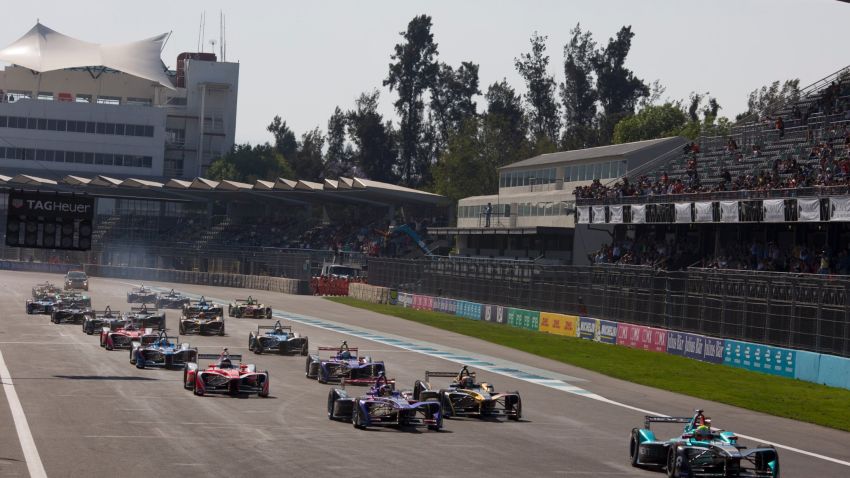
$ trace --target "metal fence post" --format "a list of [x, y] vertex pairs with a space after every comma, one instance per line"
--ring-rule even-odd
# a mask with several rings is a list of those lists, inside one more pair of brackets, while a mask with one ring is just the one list
[[822, 305], [823, 301], [824, 289], [819, 287], [818, 292], [818, 296], [817, 309], [816, 320], [815, 343], [815, 351], [821, 351], [821, 337]]
[[763, 335], [762, 339], [764, 343], [770, 343], [770, 338], [769, 334], [770, 326], [770, 317], [772, 316], [772, 312], [771, 308], [772, 304], [771, 301], [773, 288], [772, 286], [773, 284], [769, 277], [766, 286], [766, 293], [765, 320]]

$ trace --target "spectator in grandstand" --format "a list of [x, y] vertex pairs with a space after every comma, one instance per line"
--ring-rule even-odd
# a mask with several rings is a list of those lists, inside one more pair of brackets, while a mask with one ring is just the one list
[[775, 129], [779, 131], [779, 138], [783, 138], [784, 136], [785, 129], [785, 125], [782, 117], [780, 116], [779, 115], [775, 121]]
[[726, 148], [727, 153], [732, 153], [738, 150], [738, 146], [736, 141], [731, 137], [729, 137], [727, 141]]

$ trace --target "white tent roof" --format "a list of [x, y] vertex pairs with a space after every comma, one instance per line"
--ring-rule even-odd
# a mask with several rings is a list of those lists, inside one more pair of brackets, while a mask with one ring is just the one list
[[37, 22], [33, 28], [15, 42], [0, 51], [0, 60], [22, 66], [38, 72], [44, 72], [78, 67], [103, 66], [158, 83], [170, 89], [174, 89], [161, 60], [160, 53], [167, 34], [159, 35], [148, 39], [135, 42], [111, 45], [103, 45], [82, 41], [57, 32]]

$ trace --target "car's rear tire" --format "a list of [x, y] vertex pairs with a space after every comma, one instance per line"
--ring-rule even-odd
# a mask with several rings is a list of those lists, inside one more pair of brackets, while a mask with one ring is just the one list
[[198, 377], [196, 374], [192, 382], [192, 390], [194, 395], [198, 396], [202, 396], [205, 394], [199, 388], [198, 390], [197, 383]]
[[683, 457], [679, 454], [676, 446], [670, 446], [668, 453], [666, 471], [668, 478], [681, 478], [682, 459]]
[[307, 356], [308, 354], [309, 349], [308, 346], [308, 341], [309, 340], [305, 339], [301, 348], [300, 353], [301, 356]]
[[183, 379], [184, 389], [188, 390], [192, 389], [192, 387], [188, 382], [188, 365], [184, 365], [183, 374]]
[[631, 432], [629, 447], [629, 455], [631, 466], [638, 467], [639, 447], [639, 432], [637, 428], [633, 428]]
[[336, 399], [339, 397], [335, 389], [330, 389], [328, 397], [327, 410], [328, 420], [337, 420], [333, 412]]
[[361, 413], [360, 405], [356, 399], [354, 405], [352, 416], [352, 423], [355, 428], [360, 429], [364, 429], [366, 428], [361, 417]]
[[258, 354], [258, 355], [263, 353], [263, 348], [259, 340], [255, 340], [253, 345], [253, 349], [254, 353]]

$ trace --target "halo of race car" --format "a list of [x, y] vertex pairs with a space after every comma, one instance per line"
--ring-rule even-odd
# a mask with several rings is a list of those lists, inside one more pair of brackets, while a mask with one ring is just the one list
[[[32, 298], [26, 300], [26, 314], [50, 315], [53, 324], [80, 323], [85, 334], [99, 334], [101, 346], [107, 350], [129, 350], [129, 363], [139, 369], [156, 368], [183, 370], [183, 387], [198, 396], [213, 394], [236, 395], [254, 394], [262, 398], [270, 396], [270, 373], [242, 360], [242, 354], [231, 354], [226, 347], [218, 354], [199, 353], [198, 348], [181, 341], [180, 335], [225, 335], [225, 307], [203, 297], [195, 301], [173, 289], [168, 292], [157, 292], [143, 285], [127, 292], [129, 312], [114, 310], [108, 305], [102, 310], [93, 309], [90, 295], [80, 293], [77, 289], [90, 290], [85, 273], [66, 276], [64, 288], [45, 281], [32, 287]], [[476, 372], [463, 365], [459, 372], [425, 371], [423, 380], [416, 380], [411, 390], [396, 390], [396, 380], [388, 378], [386, 364], [363, 354], [343, 340], [339, 346], [320, 346], [310, 354], [309, 339], [278, 320], [274, 325], [258, 325], [256, 332], [249, 332], [248, 350], [255, 353], [305, 356], [305, 377], [334, 385], [328, 392], [326, 413], [330, 420], [348, 422], [358, 429], [374, 427], [422, 427], [435, 431], [443, 430], [445, 419], [464, 417], [522, 420], [522, 400], [519, 391], [497, 392], [493, 384], [478, 381]], [[701, 409], [692, 417], [665, 417], [647, 416], [643, 427], [632, 429], [629, 439], [629, 461], [632, 466], [665, 471], [669, 477], [735, 476], [779, 478], [780, 474], [779, 457], [774, 446], [762, 445], [750, 450], [739, 444], [735, 433], [713, 427]], [[237, 299], [228, 305], [228, 317], [272, 319], [272, 310], [250, 297]], [[650, 426], [654, 424], [684, 424], [683, 433], [670, 439], [658, 439]], [[167, 333], [165, 308], [179, 309], [178, 336], [170, 337]], [[350, 386], [369, 386], [362, 394], [352, 393]], [[450, 380], [448, 384], [436, 384], [434, 378]]]

